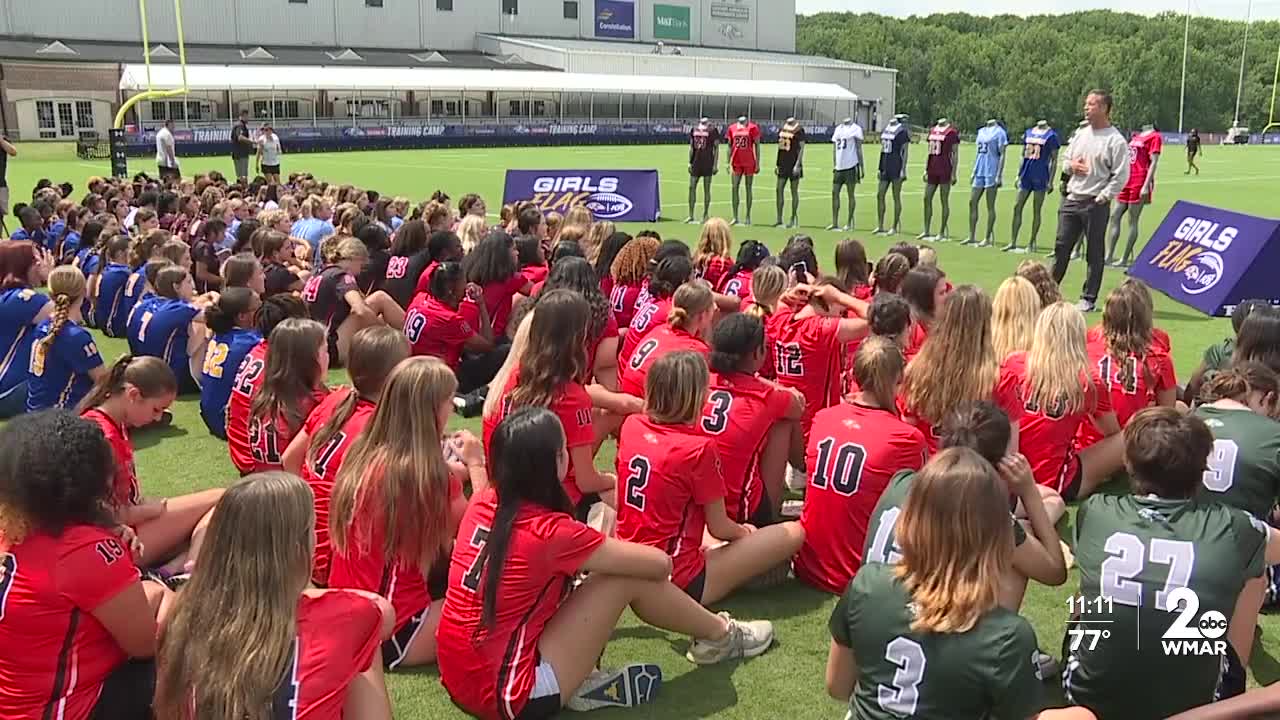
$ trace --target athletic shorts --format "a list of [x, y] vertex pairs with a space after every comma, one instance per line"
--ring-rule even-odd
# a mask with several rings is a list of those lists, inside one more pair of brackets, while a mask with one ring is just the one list
[[930, 185], [951, 185], [951, 174], [926, 173], [926, 183]]
[[833, 187], [839, 188], [845, 185], [855, 185], [859, 183], [858, 171], [858, 167], [856, 166], [846, 169], [837, 169], [833, 171]]
[[1081, 489], [1083, 478], [1083, 466], [1078, 457], [1073, 452], [1066, 464], [1060, 477], [1059, 487], [1057, 489], [1064, 501], [1069, 502], [1074, 501], [1078, 496]]
[[249, 163], [249, 156], [233, 156], [233, 161], [237, 178], [244, 177], [248, 177]]
[[878, 173], [878, 179], [883, 182], [900, 182], [905, 180], [905, 175], [901, 168], [896, 169], [891, 168], [887, 170], [880, 170]]
[[98, 699], [89, 720], [133, 720], [149, 716], [149, 706], [155, 690], [156, 669], [153, 659], [139, 660], [135, 659], [124, 662], [111, 672], [104, 681]]
[[1142, 182], [1127, 184], [1116, 197], [1117, 202], [1124, 204], [1139, 204], [1137, 203], [1149, 204], [1154, 198], [1154, 182], [1152, 182], [1151, 193], [1144, 202], [1141, 196]]
[[705, 178], [714, 176], [715, 172], [715, 167], [700, 167], [695, 165], [690, 168], [690, 176], [693, 178]]
[[975, 189], [985, 189], [995, 187], [997, 187], [999, 183], [999, 179], [993, 176], [974, 176], [972, 179], [972, 187]]
[[262, 165], [261, 170], [263, 174], [272, 175], [279, 175], [282, 167], [278, 164], [276, 165]]
[[779, 167], [774, 170], [778, 178], [785, 179], [801, 180], [803, 176], [803, 172], [802, 168], [798, 173], [794, 168], [785, 168]]
[[702, 599], [704, 594], [706, 578], [706, 566], [687, 584], [681, 589], [698, 603], [702, 605]]
[[736, 163], [732, 165], [732, 173], [735, 175], [742, 175], [753, 176], [759, 173], [759, 168], [758, 164], [752, 163]]
[[158, 166], [158, 172], [160, 179], [180, 178], [180, 170], [175, 167]]
[[410, 618], [407, 623], [382, 644], [381, 648], [383, 664], [386, 669], [393, 670], [403, 662], [414, 639], [426, 624], [431, 607], [430, 605]]
[[757, 507], [748, 520], [749, 523], [758, 528], [774, 524], [779, 521], [774, 516], [772, 507], [773, 505], [767, 490], [763, 490]]
[[1019, 180], [1018, 189], [1033, 192], [1046, 192], [1050, 186], [1048, 178], [1029, 179], [1025, 177]]
[[539, 663], [535, 669], [535, 682], [524, 707], [514, 720], [542, 720], [559, 716], [561, 712], [561, 691], [553, 667], [548, 663], [539, 659]]

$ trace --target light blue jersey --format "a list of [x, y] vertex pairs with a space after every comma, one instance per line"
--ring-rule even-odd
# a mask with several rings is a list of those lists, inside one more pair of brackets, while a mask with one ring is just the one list
[[973, 187], [978, 188], [994, 187], [998, 184], [1001, 162], [1004, 152], [1009, 142], [1006, 131], [1000, 125], [986, 125], [978, 131], [976, 143], [976, 157], [972, 175]]

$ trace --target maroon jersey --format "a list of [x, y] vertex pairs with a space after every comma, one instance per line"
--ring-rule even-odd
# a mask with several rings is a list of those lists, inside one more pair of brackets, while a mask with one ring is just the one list
[[360, 290], [356, 278], [338, 266], [328, 266], [318, 274], [309, 278], [303, 289], [302, 297], [312, 318], [326, 325], [331, 348], [335, 346], [337, 337], [337, 329], [349, 317], [351, 310], [346, 298], [348, 292]]
[[769, 432], [775, 424], [784, 418], [792, 402], [791, 394], [753, 375], [742, 373], [712, 374], [706, 403], [697, 427], [701, 433], [714, 440], [721, 462], [724, 481], [724, 497], [727, 515], [737, 522], [748, 522], [758, 509], [763, 499], [764, 488], [759, 469], [759, 459]]
[[929, 453], [921, 431], [901, 421], [894, 411], [846, 403], [820, 411], [815, 417], [806, 452], [806, 462], [810, 475], [801, 521], [807, 537], [794, 561], [795, 576], [816, 588], [833, 593], [842, 593], [863, 562], [862, 553], [871, 516], [880, 497], [894, 475], [904, 469], [919, 470]]
[[485, 720], [514, 720], [524, 708], [533, 689], [539, 657], [537, 646], [544, 627], [554, 616], [571, 587], [572, 579], [591, 555], [606, 541], [603, 535], [565, 513], [525, 503], [516, 515], [503, 565], [493, 628], [483, 625], [483, 585], [488, 554], [485, 548], [493, 526], [498, 496], [491, 487], [471, 502], [462, 520], [451, 557], [448, 586], [436, 638], [441, 681], [453, 700], [469, 713]]
[[953, 151], [960, 141], [960, 134], [953, 125], [943, 128], [935, 126], [931, 129], [927, 140], [928, 152], [926, 166], [926, 174], [929, 184], [949, 184], [956, 171], [953, 161]]

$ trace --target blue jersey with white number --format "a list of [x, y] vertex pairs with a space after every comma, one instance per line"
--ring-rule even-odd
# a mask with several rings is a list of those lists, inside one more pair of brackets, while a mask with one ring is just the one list
[[995, 178], [999, 175], [1001, 158], [1008, 143], [1007, 133], [1000, 125], [989, 126], [980, 129], [977, 135], [976, 144], [976, 157], [972, 177], [977, 178]]
[[49, 334], [53, 320], [45, 320], [35, 330], [29, 368], [27, 410], [31, 412], [52, 408], [74, 409], [94, 385], [89, 372], [103, 365], [103, 360], [89, 330], [72, 321], [65, 324], [44, 353], [34, 346]]
[[187, 344], [191, 322], [199, 312], [194, 306], [184, 300], [153, 296], [143, 299], [133, 311], [128, 328], [128, 340], [131, 354], [163, 358], [178, 378], [190, 377], [190, 368]]
[[1051, 185], [1050, 170], [1051, 161], [1061, 144], [1055, 129], [1033, 127], [1025, 131], [1022, 161], [1019, 173], [1022, 187], [1034, 190], [1047, 188]]
[[31, 346], [34, 339], [34, 321], [50, 300], [47, 296], [27, 287], [20, 287], [0, 291], [0, 357], [0, 398], [8, 396], [27, 380], [29, 368]]
[[[93, 312], [93, 325], [103, 331], [107, 336], [117, 338], [125, 337], [127, 332], [127, 321], [134, 302], [126, 297], [126, 291], [130, 282], [138, 283], [137, 276], [132, 273], [127, 265], [116, 263], [109, 263], [103, 270], [99, 277]], [[145, 285], [145, 277], [141, 283]]]
[[226, 439], [226, 410], [234, 382], [241, 364], [250, 351], [263, 339], [256, 328], [237, 328], [215, 335], [207, 345], [201, 376], [200, 389], [201, 393], [200, 406], [201, 416], [211, 433], [221, 439]]

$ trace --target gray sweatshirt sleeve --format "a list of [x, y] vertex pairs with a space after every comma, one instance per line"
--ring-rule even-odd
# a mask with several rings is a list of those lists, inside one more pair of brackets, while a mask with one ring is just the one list
[[1130, 173], [1128, 151], [1128, 146], [1123, 136], [1117, 132], [1109, 137], [1105, 152], [1105, 160], [1110, 172], [1110, 178], [1100, 194], [1107, 200], [1113, 200], [1124, 187], [1128, 180]]

